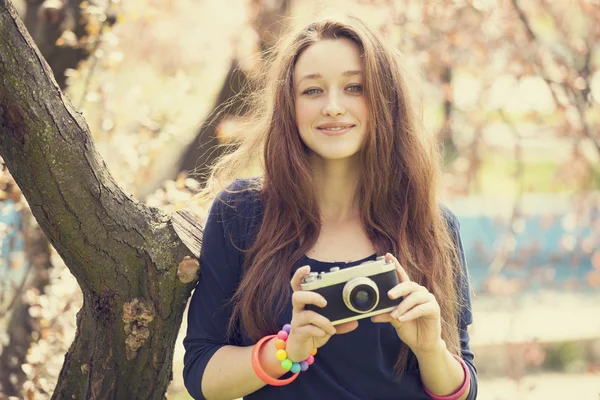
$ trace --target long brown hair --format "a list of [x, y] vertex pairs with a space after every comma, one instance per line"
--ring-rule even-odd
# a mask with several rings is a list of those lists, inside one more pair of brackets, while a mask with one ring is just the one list
[[[388, 252], [395, 254], [411, 278], [434, 294], [441, 308], [442, 336], [451, 352], [460, 354], [458, 315], [461, 298], [458, 294], [459, 268], [454, 243], [437, 197], [438, 178], [440, 174], [440, 152], [435, 139], [424, 132], [418, 113], [408, 95], [408, 87], [399, 57], [385, 47], [384, 43], [355, 17], [344, 21], [329, 19], [318, 21], [281, 40], [276, 52], [269, 57], [269, 65], [259, 84], [252, 88], [253, 113], [241, 126], [244, 132], [233, 145], [234, 151], [225, 156], [214, 166], [205, 191], [210, 191], [213, 182], [228, 183], [252, 163], [253, 158], [261, 156], [263, 174], [256, 187], [262, 199], [264, 216], [255, 240], [246, 254], [243, 278], [233, 298], [233, 312], [230, 328], [241, 324], [250, 337], [257, 339], [276, 330], [275, 322], [289, 300], [291, 269], [317, 241], [321, 226], [320, 215], [306, 149], [301, 140], [295, 121], [293, 74], [295, 63], [304, 50], [319, 40], [346, 38], [357, 44], [362, 55], [365, 80], [364, 90], [370, 114], [367, 139], [361, 151], [362, 174], [356, 195], [360, 206], [362, 224], [379, 255]], [[408, 363], [409, 349], [404, 345], [398, 357], [397, 371], [402, 372]]]

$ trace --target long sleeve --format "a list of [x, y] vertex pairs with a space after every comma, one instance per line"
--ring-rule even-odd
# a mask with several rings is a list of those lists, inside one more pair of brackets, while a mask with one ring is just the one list
[[248, 219], [242, 215], [251, 211], [243, 193], [230, 194], [222, 191], [213, 204], [204, 228], [202, 248], [199, 261], [200, 265], [200, 277], [191, 299], [188, 312], [188, 322], [187, 333], [183, 343], [185, 348], [183, 377], [186, 388], [194, 399], [204, 399], [201, 388], [202, 377], [209, 361], [216, 351], [226, 345], [241, 345], [239, 336], [227, 337], [227, 328], [232, 310], [230, 299], [235, 292], [241, 276], [243, 255], [239, 249], [244, 241], [244, 222]]
[[460, 233], [460, 224], [457, 218], [452, 214], [449, 219], [450, 225], [453, 234], [461, 268], [460, 285], [463, 306], [462, 307], [459, 319], [460, 331], [460, 338], [462, 357], [470, 371], [470, 393], [466, 400], [475, 400], [477, 397], [478, 387], [477, 370], [474, 364], [474, 354], [470, 348], [470, 340], [467, 328], [473, 321], [471, 302], [471, 291], [468, 271], [466, 259]]

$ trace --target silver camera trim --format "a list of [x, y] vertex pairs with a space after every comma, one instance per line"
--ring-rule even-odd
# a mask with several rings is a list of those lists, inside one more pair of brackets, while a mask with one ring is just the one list
[[384, 255], [376, 258], [376, 260], [366, 262], [357, 266], [341, 269], [337, 271], [321, 273], [319, 274], [312, 272], [304, 278], [300, 288], [303, 290], [314, 290], [329, 286], [346, 282], [357, 277], [367, 277], [395, 270], [395, 266], [393, 262], [386, 263]]
[[[379, 302], [379, 292], [378, 287], [373, 280], [364, 276], [353, 278], [346, 283], [343, 289], [342, 294], [343, 301], [347, 308], [356, 313], [365, 314], [370, 312], [378, 306]], [[353, 289], [360, 285], [365, 285], [372, 288], [374, 290], [376, 297], [375, 301], [372, 307], [365, 311], [361, 311], [356, 309], [352, 304], [350, 299], [350, 295]]]
[[393, 306], [395, 307], [391, 307], [374, 311], [366, 314], [360, 314], [350, 317], [343, 319], [332, 321], [331, 322], [334, 326], [347, 322], [374, 316], [377, 315], [390, 312], [394, 310], [397, 307]]

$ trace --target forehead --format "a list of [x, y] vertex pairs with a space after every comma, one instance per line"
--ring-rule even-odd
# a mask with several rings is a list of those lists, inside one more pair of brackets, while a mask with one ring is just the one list
[[362, 64], [360, 50], [357, 44], [348, 39], [334, 39], [330, 40], [321, 40], [311, 45], [303, 51], [298, 59], [294, 68], [294, 82], [296, 85], [303, 76], [311, 74], [318, 74], [325, 78], [338, 76], [349, 70], [361, 70]]

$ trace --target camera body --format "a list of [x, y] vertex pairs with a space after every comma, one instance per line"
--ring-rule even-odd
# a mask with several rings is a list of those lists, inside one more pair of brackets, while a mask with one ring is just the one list
[[307, 305], [306, 309], [314, 311], [326, 317], [335, 325], [392, 311], [400, 302], [402, 298], [391, 300], [386, 293], [399, 283], [395, 266], [393, 262], [386, 263], [384, 255], [373, 261], [368, 261], [356, 266], [343, 269], [335, 267], [328, 272], [312, 272], [305, 276], [301, 283], [302, 290], [311, 291], [321, 294], [327, 300], [327, 305], [322, 308], [312, 305]]

